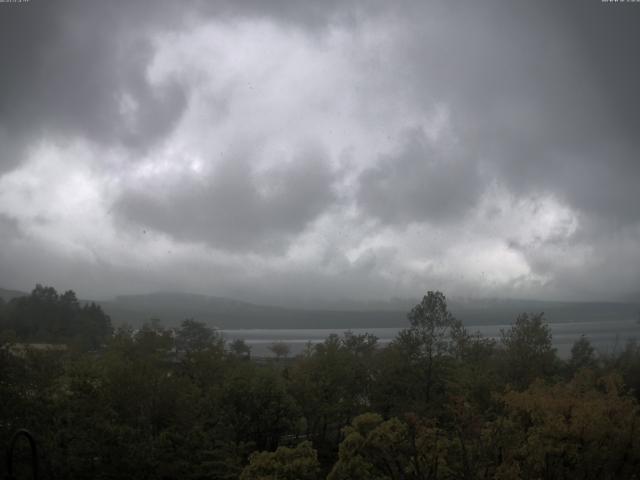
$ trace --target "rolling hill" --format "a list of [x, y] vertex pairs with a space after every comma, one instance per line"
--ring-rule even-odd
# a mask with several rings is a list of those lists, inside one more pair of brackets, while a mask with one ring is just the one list
[[[383, 308], [357, 310], [353, 309], [313, 309], [291, 308], [261, 305], [219, 297], [173, 293], [155, 293], [147, 295], [120, 296], [109, 302], [101, 302], [102, 307], [112, 318], [115, 324], [126, 323], [137, 325], [151, 318], [158, 318], [167, 326], [175, 325], [186, 318], [193, 318], [219, 328], [230, 329], [255, 328], [373, 328], [408, 326], [407, 313], [412, 303], [407, 301], [407, 308], [401, 311], [396, 304], [393, 309]], [[553, 323], [576, 322], [600, 322], [639, 319], [640, 305], [635, 303], [595, 302], [560, 302], [494, 299], [482, 300], [460, 300], [452, 299], [449, 303], [452, 313], [467, 325], [509, 324], [522, 312], [545, 312], [547, 320]]]
[[[373, 307], [365, 305], [361, 307], [309, 309], [262, 305], [221, 297], [180, 293], [163, 292], [140, 295], [128, 295], [116, 296], [113, 300], [97, 302], [111, 318], [115, 326], [126, 324], [136, 327], [153, 318], [159, 319], [164, 326], [177, 326], [183, 319], [192, 318], [221, 329], [276, 329], [289, 328], [330, 329], [403, 327], [409, 325], [406, 318], [408, 310], [418, 301], [407, 300], [391, 303], [379, 302]], [[621, 320], [640, 320], [640, 303], [626, 302], [562, 302], [504, 299], [459, 299], [453, 298], [448, 300], [451, 311], [468, 326], [498, 324], [509, 324], [522, 312], [544, 312], [548, 321], [552, 323], [579, 322], [603, 322]], [[0, 297], [5, 301], [27, 294], [16, 290], [0, 289]]]

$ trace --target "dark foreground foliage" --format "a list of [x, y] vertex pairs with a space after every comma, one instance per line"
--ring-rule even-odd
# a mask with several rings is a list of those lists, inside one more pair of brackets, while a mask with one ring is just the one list
[[[3, 330], [0, 351], [0, 442], [5, 445], [16, 428], [28, 428], [38, 436], [46, 479], [217, 479], [268, 480], [363, 479], [633, 479], [640, 470], [640, 410], [636, 393], [640, 391], [640, 348], [633, 342], [617, 355], [598, 357], [586, 338], [575, 343], [570, 360], [561, 362], [552, 347], [551, 335], [542, 315], [521, 315], [497, 342], [469, 332], [448, 311], [444, 295], [432, 291], [408, 314], [409, 326], [388, 345], [382, 347], [372, 335], [331, 336], [293, 359], [284, 345], [274, 345], [275, 359], [252, 359], [244, 342], [225, 343], [216, 332], [193, 320], [186, 320], [179, 329], [169, 330], [153, 321], [136, 331], [122, 327], [111, 334], [110, 322], [97, 306], [80, 306], [71, 291], [59, 296], [54, 290], [38, 286], [30, 296], [0, 307], [0, 320]], [[65, 342], [65, 350], [23, 345], [35, 341]]]

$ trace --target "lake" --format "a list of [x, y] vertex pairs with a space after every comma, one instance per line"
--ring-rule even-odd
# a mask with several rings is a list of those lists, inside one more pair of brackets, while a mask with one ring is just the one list
[[[290, 346], [292, 356], [302, 352], [307, 343], [319, 343], [323, 341], [331, 334], [341, 335], [348, 331], [358, 334], [369, 333], [378, 337], [380, 344], [389, 343], [401, 329], [397, 328], [373, 328], [369, 329], [241, 329], [237, 330], [227, 329], [221, 331], [227, 341], [242, 339], [251, 347], [252, 355], [259, 357], [272, 355], [268, 347], [275, 342], [283, 342]], [[583, 335], [589, 339], [596, 350], [602, 353], [610, 353], [622, 350], [629, 339], [640, 339], [640, 324], [632, 320], [619, 320], [621, 321], [593, 322], [549, 323], [553, 336], [553, 343], [561, 357], [568, 357], [572, 344]], [[501, 324], [468, 327], [470, 332], [480, 332], [483, 336], [500, 339], [500, 329], [508, 329], [511, 325]]]

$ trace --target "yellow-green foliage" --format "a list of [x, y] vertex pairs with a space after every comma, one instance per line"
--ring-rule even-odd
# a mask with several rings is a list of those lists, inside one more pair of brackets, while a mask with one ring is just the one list
[[510, 392], [503, 396], [517, 441], [504, 450], [505, 467], [528, 478], [543, 478], [553, 471], [553, 478], [610, 479], [631, 478], [634, 473], [640, 471], [640, 420], [638, 404], [634, 398], [623, 393], [620, 377], [613, 375], [598, 379], [591, 371], [583, 370], [571, 382], [546, 385], [540, 380], [523, 392]]
[[316, 451], [312, 447], [311, 442], [306, 441], [301, 443], [294, 448], [280, 447], [274, 452], [256, 452], [251, 455], [249, 461], [249, 465], [245, 468], [240, 476], [240, 480], [315, 480], [319, 478], [319, 464]]
[[378, 414], [368, 413], [355, 418], [350, 427], [345, 428], [345, 439], [340, 445], [338, 461], [329, 475], [327, 480], [349, 480], [419, 478], [432, 478], [439, 470], [443, 473], [447, 471], [445, 451], [447, 447], [447, 440], [433, 423], [410, 418], [405, 421], [395, 418], [385, 421]]

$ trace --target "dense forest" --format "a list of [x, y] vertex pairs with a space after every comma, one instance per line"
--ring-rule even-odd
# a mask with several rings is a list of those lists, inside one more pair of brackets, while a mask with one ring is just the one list
[[0, 304], [0, 442], [5, 446], [16, 429], [27, 428], [37, 437], [42, 476], [57, 479], [233, 479], [249, 480], [376, 479], [633, 479], [640, 470], [640, 346], [632, 342], [615, 354], [598, 355], [585, 337], [576, 341], [567, 360], [557, 357], [543, 313], [521, 313], [497, 341], [470, 332], [450, 312], [443, 294], [431, 291], [407, 314], [407, 325], [389, 345], [381, 346], [373, 335], [329, 336], [322, 344], [308, 345], [303, 354], [291, 358], [285, 345], [273, 345], [274, 358], [252, 358], [250, 349], [243, 341], [226, 342], [218, 332], [193, 319], [185, 319], [179, 328], [170, 329], [151, 319], [141, 328], [112, 328], [109, 318], [97, 304], [80, 304], [73, 292], [58, 294], [53, 288], [39, 286], [29, 295]]

